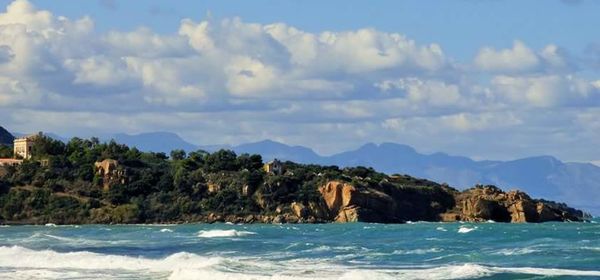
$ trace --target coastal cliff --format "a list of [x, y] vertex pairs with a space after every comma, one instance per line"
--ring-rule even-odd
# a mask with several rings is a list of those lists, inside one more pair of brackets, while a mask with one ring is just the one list
[[0, 177], [0, 223], [19, 224], [143, 223], [226, 222], [241, 223], [303, 223], [354, 222], [397, 223], [409, 221], [460, 221], [479, 222], [484, 221], [511, 222], [583, 221], [587, 218], [584, 213], [560, 203], [534, 199], [519, 191], [504, 191], [494, 186], [477, 186], [461, 192], [447, 185], [399, 174], [387, 175], [365, 167], [339, 168], [335, 166], [303, 165], [291, 162], [276, 162], [277, 168], [264, 163], [259, 155], [236, 155], [233, 151], [222, 150], [214, 153], [173, 151], [170, 156], [160, 153], [146, 153], [114, 142], [100, 143], [95, 139], [88, 140], [75, 138], [66, 144], [41, 136], [34, 144], [35, 155], [18, 166], [3, 167]]

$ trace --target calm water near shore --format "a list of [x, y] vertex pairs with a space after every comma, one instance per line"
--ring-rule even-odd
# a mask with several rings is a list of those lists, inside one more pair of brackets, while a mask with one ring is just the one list
[[600, 279], [600, 223], [585, 223], [503, 224], [497, 223], [465, 224], [457, 223], [415, 223], [392, 225], [355, 223], [351, 224], [292, 225], [240, 225], [218, 224], [164, 225], [5, 226], [0, 228], [0, 279]]

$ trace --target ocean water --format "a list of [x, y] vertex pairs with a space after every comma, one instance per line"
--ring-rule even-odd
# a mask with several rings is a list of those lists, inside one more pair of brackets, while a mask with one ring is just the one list
[[391, 225], [356, 223], [348, 224], [292, 225], [242, 225], [220, 224], [160, 225], [0, 226], [0, 279], [279, 279], [600, 279], [600, 223], [591, 223], [506, 224], [496, 223], [414, 223]]

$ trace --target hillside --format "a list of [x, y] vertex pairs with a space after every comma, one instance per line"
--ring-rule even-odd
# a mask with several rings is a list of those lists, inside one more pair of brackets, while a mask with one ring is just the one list
[[[520, 191], [505, 192], [496, 187], [479, 185], [464, 191], [459, 191], [446, 185], [405, 175], [387, 175], [366, 167], [339, 168], [335, 166], [306, 165], [288, 161], [283, 164], [284, 170], [281, 174], [266, 173], [263, 169], [263, 160], [260, 155], [240, 154], [225, 149], [213, 153], [199, 152], [172, 152], [170, 159], [161, 153], [142, 152], [114, 142], [100, 143], [93, 140], [74, 139], [66, 143], [47, 137], [40, 137], [34, 142], [35, 157], [15, 168], [5, 168], [0, 178], [0, 223], [20, 224], [141, 223], [227, 222], [240, 223], [300, 223], [355, 222], [400, 223], [407, 221], [477, 221], [518, 222], [581, 221], [587, 218], [584, 213], [560, 203], [534, 199]], [[47, 159], [48, 165], [39, 165], [39, 159]]]
[[9, 132], [7, 130], [0, 126], [0, 144], [5, 145], [11, 145], [13, 144], [14, 136]]
[[581, 209], [600, 215], [600, 179], [600, 167], [591, 164], [563, 162], [550, 156], [531, 157], [508, 161], [476, 161], [466, 157], [449, 155], [444, 153], [424, 154], [409, 146], [395, 143], [369, 144], [364, 145], [355, 150], [348, 151], [329, 156], [321, 156], [309, 148], [300, 146], [291, 146], [273, 141], [267, 140], [230, 147], [226, 145], [198, 146], [185, 141], [175, 134], [169, 133], [146, 133], [135, 135], [118, 134], [104, 139], [114, 139], [118, 142], [146, 151], [163, 152], [167, 154], [173, 149], [182, 149], [189, 152], [198, 149], [214, 152], [222, 148], [229, 148], [239, 153], [261, 154], [266, 161], [276, 158], [307, 164], [336, 165], [342, 167], [367, 166], [388, 174], [410, 174], [414, 176], [440, 182], [444, 182], [459, 189], [465, 189], [477, 184], [488, 184], [520, 189], [536, 197], [542, 197], [552, 200], [560, 200]]
[[[367, 144], [355, 150], [344, 152], [330, 156], [299, 156], [289, 157], [285, 156], [300, 148], [288, 146], [286, 150], [283, 144], [278, 143], [276, 152], [271, 152], [272, 142], [267, 145], [258, 145], [265, 142], [260, 142], [253, 145], [245, 145], [256, 148], [243, 150], [247, 152], [260, 154], [266, 159], [276, 158], [294, 160], [303, 163], [316, 163], [343, 167], [356, 166], [368, 166], [388, 174], [410, 174], [414, 176], [440, 182], [444, 182], [459, 189], [464, 189], [477, 184], [488, 184], [520, 189], [536, 197], [542, 197], [552, 200], [560, 200], [579, 208], [585, 209], [600, 216], [600, 167], [591, 164], [579, 163], [566, 163], [549, 156], [532, 157], [509, 161], [476, 161], [466, 157], [448, 155], [444, 153], [424, 154], [418, 152], [410, 146], [392, 143], [374, 144]], [[302, 154], [309, 154], [313, 151], [309, 149]]]

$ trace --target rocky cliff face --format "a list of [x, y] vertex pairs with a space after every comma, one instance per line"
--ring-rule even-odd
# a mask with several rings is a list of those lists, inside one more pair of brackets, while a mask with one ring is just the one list
[[372, 188], [362, 187], [357, 187], [347, 183], [336, 181], [332, 181], [319, 188], [319, 192], [321, 193], [326, 204], [329, 216], [333, 221], [340, 222], [376, 222], [381, 221], [390, 222], [401, 220], [396, 216], [397, 205], [393, 198], [389, 195], [381, 191]]
[[[531, 222], [564, 221], [581, 221], [583, 216], [583, 212], [567, 207], [566, 205], [532, 199], [527, 194], [520, 191], [513, 191], [505, 192], [493, 186], [477, 187], [461, 192], [441, 186], [424, 189], [386, 186], [384, 181], [377, 187], [367, 187], [339, 181], [329, 181], [318, 189], [324, 202], [321, 206], [314, 205], [310, 207], [296, 202], [292, 203], [290, 209], [299, 218], [315, 217], [322, 220], [340, 222], [368, 222], [391, 223], [413, 220], [434, 221], [463, 221], [478, 222], [492, 220], [498, 222], [510, 222], [514, 223]], [[448, 198], [454, 200], [449, 203]]]
[[577, 221], [581, 220], [583, 216], [582, 212], [557, 203], [547, 202], [530, 198], [526, 193], [516, 190], [505, 192], [495, 187], [489, 186], [484, 187], [479, 187], [470, 189], [456, 195], [456, 207], [443, 214], [440, 218], [444, 221], [453, 221], [457, 220], [468, 221], [482, 221], [491, 220], [501, 222], [511, 222], [515, 223], [530, 222], [565, 221]]
[[96, 174], [102, 178], [103, 191], [108, 191], [113, 185], [120, 184], [125, 184], [127, 180], [127, 175], [124, 168], [122, 168], [116, 160], [106, 159], [100, 162], [96, 162], [94, 165]]

